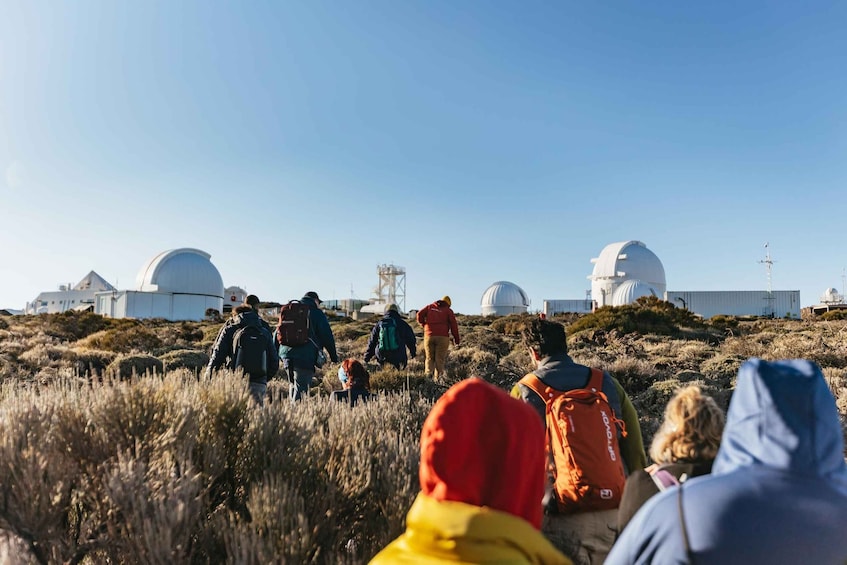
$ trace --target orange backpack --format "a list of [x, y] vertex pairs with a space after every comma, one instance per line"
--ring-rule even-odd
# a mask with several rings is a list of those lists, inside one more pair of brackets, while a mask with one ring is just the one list
[[606, 396], [602, 391], [603, 372], [592, 368], [589, 382], [586, 388], [567, 391], [559, 391], [546, 385], [532, 372], [519, 381], [544, 399], [546, 407], [547, 447], [550, 458], [550, 471], [554, 479], [554, 487], [560, 513], [568, 513], [612, 509], [619, 506], [626, 478], [618, 443], [618, 427], [625, 438], [626, 434], [623, 422], [615, 416]]

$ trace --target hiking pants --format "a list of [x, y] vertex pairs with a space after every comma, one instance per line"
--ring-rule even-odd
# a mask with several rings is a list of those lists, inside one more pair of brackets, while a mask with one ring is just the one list
[[256, 403], [260, 407], [264, 405], [264, 399], [266, 395], [267, 387], [267, 383], [254, 382], [250, 381], [249, 384], [249, 391], [253, 399]]
[[426, 356], [425, 361], [425, 374], [433, 376], [434, 380], [438, 380], [445, 377], [445, 366], [450, 343], [450, 336], [434, 336], [430, 335], [424, 337], [424, 347]]
[[575, 565], [596, 565], [604, 562], [615, 540], [617, 533], [617, 521], [618, 509], [593, 511], [570, 514], [545, 514], [542, 525], [542, 532], [553, 545], [572, 559]]
[[296, 402], [300, 400], [303, 395], [308, 395], [309, 389], [316, 372], [314, 367], [306, 368], [293, 367], [293, 369], [288, 369], [290, 385], [289, 392], [289, 396], [292, 402]]

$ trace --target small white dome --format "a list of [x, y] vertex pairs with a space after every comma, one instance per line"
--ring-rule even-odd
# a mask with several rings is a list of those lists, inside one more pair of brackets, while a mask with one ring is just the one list
[[178, 294], [190, 294], [223, 298], [224, 292], [224, 285], [220, 274], [216, 267], [211, 263], [209, 254], [201, 250], [189, 248], [182, 248], [162, 252], [151, 259], [138, 273], [136, 283], [136, 290], [144, 292], [156, 292]]
[[529, 306], [529, 300], [527, 295], [520, 287], [513, 283], [506, 281], [498, 281], [489, 286], [483, 294], [481, 301], [482, 315], [505, 315], [517, 313], [526, 313]]
[[612, 300], [612, 306], [620, 306], [633, 303], [640, 297], [649, 296], [659, 296], [655, 288], [645, 282], [638, 280], [627, 280], [619, 285], [615, 291]]
[[826, 289], [821, 297], [821, 301], [825, 303], [834, 303], [841, 302], [842, 298], [837, 289], [831, 287]]

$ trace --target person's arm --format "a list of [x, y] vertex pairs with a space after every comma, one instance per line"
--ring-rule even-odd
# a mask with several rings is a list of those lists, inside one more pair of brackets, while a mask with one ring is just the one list
[[279, 369], [279, 354], [275, 339], [272, 332], [266, 329], [266, 334], [269, 339], [266, 351], [268, 362], [268, 367], [267, 378], [269, 379], [274, 378]]
[[415, 358], [417, 350], [416, 343], [416, 337], [413, 330], [409, 324], [402, 320], [398, 320], [401, 327], [401, 331], [403, 332], [403, 340], [405, 345], [408, 349], [411, 358]]
[[622, 413], [620, 416], [624, 423], [627, 435], [621, 439], [620, 445], [621, 455], [626, 463], [629, 472], [646, 467], [647, 461], [638, 415], [631, 401], [620, 383], [616, 378], [612, 377], [612, 380], [616, 388], [621, 403]]
[[319, 329], [318, 334], [321, 344], [329, 354], [331, 360], [335, 363], [339, 361], [334, 338], [329, 322], [326, 316], [323, 312], [319, 312], [320, 316]]
[[422, 326], [425, 325], [429, 309], [429, 304], [417, 312], [416, 317], [417, 322]]
[[219, 369], [225, 362], [231, 353], [231, 342], [232, 338], [229, 329], [233, 327], [229, 324], [225, 324], [221, 329], [214, 343], [212, 350], [210, 354], [210, 359], [205, 374], [207, 378], [211, 375], [212, 371]]
[[458, 327], [457, 322], [455, 315], [452, 310], [448, 310], [449, 314], [449, 320], [450, 330], [453, 336], [453, 340], [456, 346], [460, 345], [460, 340]]
[[367, 363], [375, 356], [375, 351], [378, 341], [379, 329], [380, 325], [378, 321], [372, 329], [368, 342], [366, 351], [364, 357], [364, 362]]

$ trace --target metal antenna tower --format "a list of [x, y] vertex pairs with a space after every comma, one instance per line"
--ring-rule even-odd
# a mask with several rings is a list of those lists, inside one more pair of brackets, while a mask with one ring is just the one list
[[842, 268], [842, 279], [841, 300], [842, 303], [847, 302], [847, 268]]
[[769, 247], [769, 242], [765, 242], [764, 246], [766, 250], [766, 256], [764, 260], [757, 261], [761, 264], [765, 264], [767, 271], [767, 293], [765, 299], [767, 303], [764, 314], [773, 317], [775, 312], [774, 309], [774, 298], [772, 288], [772, 267], [774, 262], [770, 256]]
[[379, 285], [376, 290], [377, 297], [378, 301], [384, 304], [396, 304], [401, 312], [405, 312], [406, 274], [405, 268], [391, 264], [384, 264], [377, 267], [379, 278]]

